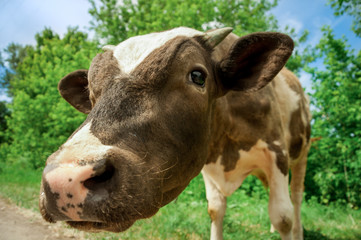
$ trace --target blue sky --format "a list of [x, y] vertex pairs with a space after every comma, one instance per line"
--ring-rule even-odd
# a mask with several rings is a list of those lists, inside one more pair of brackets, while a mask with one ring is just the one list
[[[345, 15], [337, 17], [333, 16], [333, 9], [327, 5], [328, 0], [279, 0], [278, 6], [271, 11], [276, 16], [281, 27], [288, 25], [295, 28], [296, 32], [300, 33], [307, 29], [309, 32], [308, 41], [304, 44], [314, 46], [318, 43], [322, 36], [321, 27], [328, 24], [333, 29], [336, 36], [338, 38], [345, 36], [350, 47], [358, 51], [361, 49], [361, 38], [359, 38], [351, 31], [352, 21], [352, 17]], [[307, 92], [312, 92], [311, 85], [311, 76], [305, 72], [301, 72], [300, 80], [303, 87], [305, 87]], [[319, 61], [314, 65], [322, 69], [322, 61]]]
[[80, 26], [80, 30], [85, 30], [85, 26], [87, 26], [92, 17], [87, 13], [90, 6], [87, 0], [0, 0], [0, 49], [4, 49], [9, 43], [14, 42], [24, 44], [35, 44], [35, 34], [42, 31], [45, 27], [49, 27], [57, 33], [63, 35], [67, 30], [67, 26]]
[[[62, 36], [67, 31], [67, 27], [72, 26], [79, 26], [80, 30], [86, 30], [92, 17], [88, 13], [91, 4], [86, 0], [0, 0], [0, 49], [4, 49], [9, 43], [14, 42], [22, 44], [35, 44], [34, 35], [41, 31], [47, 26]], [[338, 37], [345, 36], [348, 40], [350, 45], [357, 50], [361, 49], [361, 39], [355, 36], [351, 29], [352, 18], [347, 16], [334, 17], [332, 9], [326, 5], [327, 0], [279, 0], [279, 5], [271, 11], [277, 18], [281, 26], [288, 25], [295, 28], [300, 34], [303, 30], [308, 29], [310, 33], [307, 44], [315, 45], [322, 36], [320, 29], [323, 25], [327, 24], [331, 26]], [[310, 87], [309, 75], [302, 73], [301, 78], [301, 82], [309, 91]], [[5, 96], [0, 94], [0, 100], [5, 99]]]
[[361, 49], [361, 39], [356, 37], [354, 33], [351, 30], [352, 18], [348, 16], [335, 17], [333, 14], [333, 10], [330, 6], [326, 5], [327, 0], [279, 0], [279, 5], [271, 11], [277, 18], [281, 26], [289, 25], [294, 27], [299, 33], [306, 29], [310, 32], [308, 44], [314, 45], [317, 44], [322, 35], [320, 28], [324, 25], [330, 25], [338, 37], [345, 35], [352, 47], [357, 49]]

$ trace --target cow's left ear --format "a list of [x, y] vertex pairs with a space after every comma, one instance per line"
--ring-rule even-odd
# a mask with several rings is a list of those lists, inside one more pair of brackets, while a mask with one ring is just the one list
[[79, 111], [88, 114], [91, 110], [92, 106], [89, 98], [88, 81], [87, 77], [88, 73], [88, 70], [77, 70], [67, 75], [60, 81], [58, 85], [58, 89], [62, 97], [68, 102], [75, 108]]
[[230, 90], [251, 92], [259, 90], [272, 80], [284, 66], [292, 53], [294, 45], [292, 40], [289, 36], [279, 33], [254, 33], [240, 38], [234, 43], [229, 52], [219, 65], [219, 74], [223, 92], [223, 94]]

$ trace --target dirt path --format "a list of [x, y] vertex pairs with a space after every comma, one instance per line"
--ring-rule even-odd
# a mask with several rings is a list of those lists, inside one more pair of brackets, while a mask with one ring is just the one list
[[48, 224], [41, 218], [40, 214], [27, 209], [20, 208], [13, 204], [11, 204], [7, 201], [1, 198], [0, 199], [0, 240], [52, 240], [50, 239], [65, 240], [84, 239], [83, 234], [67, 228], [61, 223], [53, 224]]

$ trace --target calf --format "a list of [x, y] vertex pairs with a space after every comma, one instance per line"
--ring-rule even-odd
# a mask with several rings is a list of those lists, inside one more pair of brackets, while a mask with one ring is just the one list
[[[201, 171], [205, 181], [209, 214], [212, 220], [211, 239], [222, 239], [222, 223], [226, 208], [226, 197], [232, 194], [249, 174], [255, 174], [270, 188], [269, 213], [272, 224], [284, 239], [303, 239], [300, 214], [307, 155], [310, 143], [310, 117], [307, 100], [297, 78], [283, 66], [293, 51], [293, 42], [288, 36], [278, 33], [255, 33], [240, 38], [231, 33], [232, 29], [226, 28], [203, 33], [190, 28], [177, 28], [169, 31], [130, 38], [116, 46], [107, 46], [93, 60], [89, 70], [78, 70], [64, 77], [59, 84], [59, 92], [73, 107], [89, 115], [84, 122], [55, 153], [48, 158], [42, 177], [40, 209], [44, 219], [50, 222], [65, 221], [72, 227], [90, 231], [124, 231], [138, 219], [151, 217], [163, 206], [174, 200]], [[289, 168], [292, 172], [291, 199], [288, 190]]]

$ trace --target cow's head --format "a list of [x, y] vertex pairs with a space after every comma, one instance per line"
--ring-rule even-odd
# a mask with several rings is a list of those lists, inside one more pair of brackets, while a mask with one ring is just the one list
[[177, 197], [194, 177], [199, 173], [207, 158], [211, 129], [212, 113], [215, 101], [231, 90], [242, 91], [256, 91], [271, 81], [284, 65], [292, 52], [293, 42], [289, 37], [278, 33], [258, 33], [239, 38], [231, 34], [231, 29], [227, 28], [204, 33], [189, 28], [178, 28], [169, 31], [130, 38], [116, 46], [105, 46], [105, 51], [94, 58], [89, 70], [79, 70], [69, 74], [59, 82], [59, 92], [72, 105], [81, 112], [88, 113], [87, 119], [56, 152], [49, 157], [43, 173], [40, 202], [40, 207], [43, 217], [48, 221], [67, 221], [71, 226], [86, 230], [123, 231], [132, 225], [135, 220], [152, 216], [163, 206]]

